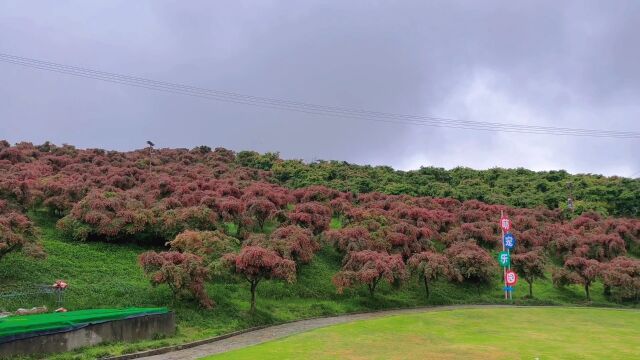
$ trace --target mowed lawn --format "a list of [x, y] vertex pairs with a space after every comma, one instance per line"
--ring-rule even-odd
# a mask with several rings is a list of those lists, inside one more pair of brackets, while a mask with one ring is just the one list
[[337, 325], [323, 328], [207, 358], [219, 360], [228, 359], [467, 359], [640, 359], [640, 310], [626, 310], [576, 308], [522, 308], [467, 309], [428, 312], [416, 314], [392, 316]]

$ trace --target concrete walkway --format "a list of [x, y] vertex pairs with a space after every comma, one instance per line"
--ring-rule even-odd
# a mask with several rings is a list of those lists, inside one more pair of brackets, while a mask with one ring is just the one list
[[303, 320], [269, 327], [241, 334], [209, 343], [168, 353], [140, 358], [150, 360], [187, 360], [198, 359], [206, 356], [225, 352], [253, 345], [326, 326], [344, 323], [359, 320], [364, 320], [393, 315], [452, 310], [475, 308], [513, 307], [509, 305], [461, 305], [459, 306], [446, 306], [393, 310], [357, 314], [353, 314], [322, 318]]

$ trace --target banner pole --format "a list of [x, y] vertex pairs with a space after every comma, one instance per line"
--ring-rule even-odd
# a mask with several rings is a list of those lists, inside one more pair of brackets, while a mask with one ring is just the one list
[[[504, 292], [505, 300], [507, 300], [509, 296], [508, 294], [508, 290], [506, 290], [507, 285], [506, 280], [506, 267], [503, 267], [503, 280], [505, 288]], [[501, 240], [502, 246], [502, 251], [505, 251], [505, 247], [503, 239], [504, 239], [504, 230], [502, 226], [502, 224], [500, 224], [502, 236], [500, 242]], [[501, 210], [501, 222], [504, 215], [504, 211]]]
[[[512, 300], [512, 290], [508, 290], [509, 295], [509, 299]], [[511, 268], [511, 261], [509, 261], [508, 271], [509, 270], [510, 272]], [[511, 250], [507, 249], [507, 253], [508, 253], [510, 259], [511, 259], [510, 256], [510, 251]]]

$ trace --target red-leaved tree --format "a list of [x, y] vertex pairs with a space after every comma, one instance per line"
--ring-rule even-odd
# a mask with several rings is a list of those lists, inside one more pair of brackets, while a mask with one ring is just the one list
[[338, 197], [341, 194], [337, 191], [326, 187], [321, 185], [315, 185], [304, 188], [298, 189], [292, 192], [297, 202], [301, 203], [313, 201], [323, 202], [327, 202]]
[[415, 226], [402, 222], [391, 225], [383, 230], [384, 236], [391, 248], [390, 252], [401, 254], [404, 260], [408, 259], [411, 255], [431, 248], [431, 242], [427, 240], [425, 241], [420, 241], [421, 231]]
[[160, 217], [162, 223], [159, 227], [159, 234], [166, 239], [172, 239], [180, 233], [186, 230], [215, 230], [218, 217], [217, 213], [205, 206], [191, 206], [163, 211]]
[[177, 235], [174, 240], [167, 243], [172, 250], [184, 253], [190, 253], [202, 257], [204, 263], [209, 269], [213, 275], [220, 271], [221, 259], [222, 255], [236, 250], [240, 246], [240, 241], [233, 237], [229, 236], [218, 230], [214, 231], [199, 231], [187, 230]]
[[275, 279], [281, 279], [291, 283], [295, 281], [296, 277], [296, 265], [294, 261], [282, 258], [276, 251], [259, 246], [244, 246], [238, 254], [231, 253], [224, 256], [224, 261], [231, 271], [240, 276], [245, 278], [250, 284], [251, 298], [251, 312], [255, 311], [256, 307], [256, 290], [258, 285], [262, 280]]
[[230, 222], [234, 224], [237, 230], [238, 234], [241, 232], [242, 217], [244, 213], [245, 209], [245, 203], [241, 200], [237, 198], [229, 196], [224, 196], [216, 200], [216, 204], [218, 209], [221, 214], [224, 221]]
[[368, 288], [370, 294], [373, 298], [376, 289], [381, 280], [383, 280], [390, 284], [396, 282], [402, 281], [406, 276], [405, 266], [399, 254], [393, 255], [383, 252], [379, 252], [368, 250], [353, 252], [348, 253], [343, 263], [341, 271], [335, 274], [332, 280], [337, 289], [338, 293], [342, 293], [345, 288], [351, 288], [359, 284], [365, 284]]
[[339, 218], [342, 218], [353, 206], [351, 202], [343, 198], [337, 198], [330, 201], [329, 204], [333, 212], [333, 216], [335, 216]]
[[316, 235], [328, 229], [331, 219], [332, 211], [329, 207], [317, 202], [308, 202], [306, 203], [297, 204], [293, 210], [288, 213], [288, 217], [292, 223], [308, 228]]
[[601, 264], [600, 275], [604, 285], [612, 290], [612, 295], [619, 300], [640, 300], [640, 260], [627, 257], [618, 257], [609, 262]]
[[302, 263], [309, 263], [312, 259], [314, 255], [320, 248], [320, 246], [309, 229], [302, 228], [295, 225], [291, 225], [277, 228], [269, 237], [268, 242], [268, 247], [279, 253], [283, 258], [301, 262]]
[[488, 252], [470, 240], [465, 242], [456, 242], [445, 250], [445, 254], [450, 260], [452, 267], [452, 278], [461, 281], [465, 281], [474, 284], [478, 287], [482, 284], [489, 284], [495, 273], [495, 262]]
[[600, 272], [600, 264], [597, 260], [574, 256], [567, 259], [564, 264], [564, 268], [553, 273], [553, 281], [556, 286], [561, 286], [569, 284], [575, 284], [583, 286], [586, 294], [587, 300], [591, 301], [590, 292], [590, 288], [593, 282], [595, 282]]
[[137, 235], [150, 230], [154, 218], [151, 210], [146, 207], [144, 196], [140, 191], [124, 191], [113, 189], [109, 191], [97, 189], [90, 193], [73, 207], [72, 211], [58, 222], [58, 226], [63, 232], [72, 236], [78, 240], [85, 240], [91, 235], [105, 239], [111, 239]]
[[429, 283], [434, 281], [443, 276], [448, 277], [452, 275], [451, 265], [447, 257], [441, 254], [435, 252], [425, 251], [413, 255], [408, 261], [408, 265], [412, 272], [418, 275], [419, 279], [423, 281], [427, 297], [430, 297]]
[[544, 253], [542, 249], [537, 249], [525, 253], [515, 254], [511, 255], [511, 263], [513, 268], [518, 274], [521, 277], [529, 284], [529, 296], [533, 298], [532, 286], [535, 279], [544, 279], [545, 275], [544, 270], [545, 270], [546, 260]]
[[324, 233], [326, 237], [333, 246], [340, 251], [347, 252], [369, 250], [382, 251], [386, 251], [388, 245], [382, 240], [374, 238], [367, 228], [360, 226], [350, 226], [345, 228], [337, 230], [330, 230]]
[[256, 222], [260, 231], [264, 231], [264, 226], [267, 221], [272, 219], [278, 212], [276, 205], [270, 201], [264, 198], [253, 198], [246, 201], [246, 215], [252, 219]]
[[24, 215], [16, 211], [11, 210], [5, 201], [0, 200], [0, 259], [10, 252], [22, 250], [27, 255], [37, 258], [42, 258], [45, 256], [44, 251], [40, 245], [36, 242], [36, 230], [31, 221]]
[[192, 294], [200, 303], [203, 307], [209, 309], [213, 307], [214, 303], [207, 295], [204, 285], [206, 280], [209, 279], [209, 271], [204, 265], [202, 258], [196, 255], [188, 253], [181, 253], [176, 251], [162, 252], [149, 251], [139, 255], [139, 262], [145, 274], [149, 279], [152, 285], [155, 286], [162, 284], [167, 284], [171, 290], [175, 298], [179, 298], [183, 293], [188, 292]]
[[595, 235], [582, 236], [577, 239], [576, 247], [573, 252], [575, 256], [583, 257], [593, 259], [600, 261], [607, 261], [613, 258], [626, 253], [625, 244], [624, 240], [617, 234], [597, 234]]

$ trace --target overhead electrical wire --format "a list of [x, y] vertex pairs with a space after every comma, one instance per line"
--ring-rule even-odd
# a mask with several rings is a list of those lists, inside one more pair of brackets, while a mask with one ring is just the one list
[[632, 139], [640, 138], [640, 132], [557, 127], [462, 120], [438, 117], [389, 113], [342, 107], [321, 105], [281, 99], [262, 97], [203, 88], [192, 86], [112, 73], [55, 63], [41, 60], [0, 53], [0, 62], [69, 75], [148, 89], [224, 102], [289, 111], [293, 111], [310, 114], [371, 121], [446, 128], [531, 134]]
[[[250, 105], [305, 112], [322, 115], [328, 115], [344, 117], [366, 117], [370, 120], [390, 122], [401, 122], [417, 125], [438, 126], [478, 130], [541, 133], [547, 134], [551, 131], [555, 135], [593, 136], [600, 137], [637, 137], [640, 133], [598, 130], [559, 128], [497, 123], [475, 122], [431, 117], [393, 114], [372, 112], [368, 111], [308, 104], [277, 99], [263, 98], [252, 96], [204, 89], [185, 85], [175, 84], [140, 78], [80, 68], [9, 55], [0, 53], [0, 61], [8, 62], [20, 65], [78, 76], [91, 78], [105, 81], [194, 96], [211, 98], [215, 100], [232, 102]], [[371, 120], [372, 116], [377, 118]]]

